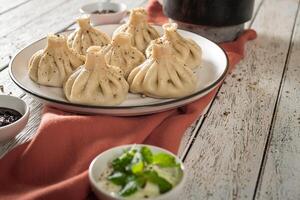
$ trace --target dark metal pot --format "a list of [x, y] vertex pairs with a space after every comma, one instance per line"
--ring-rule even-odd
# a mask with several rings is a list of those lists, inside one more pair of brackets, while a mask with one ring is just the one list
[[242, 31], [244, 27], [244, 23], [251, 19], [253, 11], [254, 4], [254, 0], [164, 0], [163, 5], [165, 15], [169, 17], [173, 21], [177, 22], [180, 28], [189, 30], [197, 33], [215, 41], [216, 42], [220, 42], [232, 40], [235, 38], [238, 33]]
[[245, 22], [251, 19], [254, 5], [254, 0], [164, 0], [164, 11], [167, 16], [175, 20], [193, 24], [213, 26], [228, 26], [240, 24]]

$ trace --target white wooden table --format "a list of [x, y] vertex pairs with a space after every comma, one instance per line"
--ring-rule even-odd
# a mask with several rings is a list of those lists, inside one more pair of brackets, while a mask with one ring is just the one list
[[[187, 168], [188, 178], [185, 191], [179, 199], [300, 199], [300, 23], [299, 0], [256, 0], [253, 18], [246, 26], [257, 30], [258, 38], [247, 45], [247, 56], [228, 77], [209, 107], [205, 115], [186, 131], [180, 149], [180, 155], [184, 161]], [[42, 105], [36, 100], [28, 96], [22, 91], [10, 80], [7, 67], [10, 59], [20, 49], [50, 32], [56, 32], [64, 30], [73, 25], [75, 18], [79, 15], [78, 8], [89, 1], [83, 0], [17, 0], [13, 1], [5, 0], [0, 0], [0, 85], [4, 86], [5, 92], [22, 98], [31, 106], [31, 115], [28, 125], [16, 138], [4, 143], [0, 144], [0, 153], [1, 157], [11, 149], [33, 137], [40, 121]], [[145, 1], [139, 1], [127, 0], [129, 7], [145, 5]]]

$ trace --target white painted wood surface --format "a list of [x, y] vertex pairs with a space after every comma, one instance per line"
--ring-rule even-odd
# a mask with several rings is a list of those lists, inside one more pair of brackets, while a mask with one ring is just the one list
[[[299, 4], [299, 0], [255, 0], [254, 21], [248, 22], [245, 26], [251, 26], [258, 31], [259, 38], [247, 46], [247, 58], [239, 64], [233, 74], [226, 79], [226, 84], [222, 86], [218, 96], [208, 108], [208, 112], [191, 126], [186, 132], [181, 143], [179, 154], [185, 161], [189, 176], [185, 191], [179, 199], [288, 199], [299, 199], [300, 173], [300, 153], [299, 149], [300, 141], [300, 108], [299, 73], [300, 37], [299, 18], [290, 52], [289, 46]], [[18, 0], [14, 1], [0, 0], [0, 20], [1, 28], [4, 22], [10, 26], [6, 26], [0, 30], [0, 85], [4, 85], [5, 93], [11, 93], [26, 100], [32, 109], [29, 123], [26, 127], [16, 138], [4, 143], [0, 144], [0, 157], [16, 146], [30, 139], [34, 134], [40, 121], [42, 105], [37, 101], [26, 95], [20, 89], [15, 86], [8, 76], [7, 64], [11, 56], [25, 46], [51, 32], [62, 30], [73, 23], [75, 18], [79, 15], [78, 10], [80, 6], [94, 0], [86, 1], [56, 0], [44, 2], [33, 0]], [[128, 0], [123, 2], [127, 3], [129, 7], [144, 6], [147, 0]], [[33, 13], [31, 8], [37, 5], [42, 8]], [[287, 68], [284, 67], [288, 56]], [[270, 142], [266, 142], [270, 133]], [[276, 101], [279, 93], [279, 102]], [[13, 25], [14, 19], [18, 20]], [[276, 114], [273, 121], [273, 114]]]
[[0, 0], [0, 14], [4, 14], [5, 12], [9, 12], [9, 11], [14, 9], [20, 6], [21, 5], [26, 3], [30, 1], [31, 0], [18, 0], [10, 1], [4, 0]]
[[[218, 100], [215, 100], [185, 161], [186, 166], [188, 169], [188, 183], [185, 188], [185, 192], [182, 195], [180, 199], [252, 199], [254, 194], [262, 160], [271, 122], [285, 62], [288, 51], [290, 38], [298, 5], [298, 1], [290, 0], [283, 1], [265, 0], [252, 26], [258, 33], [258, 39], [247, 46], [247, 56], [243, 62], [239, 64], [231, 76], [226, 79], [227, 84], [223, 85], [220, 91]], [[271, 21], [277, 22], [275, 26]]]
[[266, 156], [266, 160], [263, 166], [262, 172], [263, 171], [257, 194], [257, 199], [263, 200], [268, 199], [300, 199], [300, 13], [299, 10], [293, 38], [291, 45], [290, 53], [286, 65], [286, 72], [280, 92], [280, 96], [274, 118], [270, 135], [270, 142]]

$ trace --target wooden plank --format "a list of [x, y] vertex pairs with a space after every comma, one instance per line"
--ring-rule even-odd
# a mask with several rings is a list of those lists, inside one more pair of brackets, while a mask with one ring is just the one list
[[[193, 141], [197, 135], [198, 130], [198, 126], [199, 128], [203, 122], [203, 116], [201, 116], [197, 121], [192, 124], [190, 128], [186, 131], [183, 137], [179, 148], [178, 155], [182, 158], [184, 159], [189, 150], [191, 144], [192, 146], [193, 142]], [[263, 0], [256, 0], [255, 3], [253, 11], [253, 15], [252, 19], [245, 24], [245, 28], [250, 28], [250, 26], [254, 20], [261, 7]], [[212, 102], [211, 102], [203, 113], [205, 116], [210, 107]], [[217, 99], [218, 97], [218, 93], [216, 97]]]
[[24, 130], [19, 133], [16, 137], [4, 142], [0, 143], [0, 158], [4, 156], [7, 152], [16, 146], [25, 142], [32, 138], [32, 137], [36, 131], [37, 127], [36, 124], [40, 123], [41, 117], [41, 111], [42, 105], [39, 101], [34, 99], [29, 96], [26, 95], [23, 99], [24, 99], [26, 103], [30, 106], [30, 116], [29, 121]]
[[[0, 24], [2, 24], [0, 31], [0, 37], [2, 37], [8, 34], [12, 33], [19, 28], [39, 17], [58, 7], [62, 4], [68, 2], [68, 0], [54, 0], [50, 1], [46, 0], [31, 0], [31, 1], [16, 8], [11, 11], [6, 13], [2, 15], [0, 15]], [[32, 29], [27, 29], [30, 30]]]
[[1, 15], [18, 7], [30, 1], [31, 0], [18, 0], [10, 1], [4, 0], [0, 0], [0, 15]]
[[9, 78], [8, 68], [7, 68], [0, 72], [0, 86], [4, 87], [3, 88], [3, 92], [1, 91], [0, 90], [0, 94], [7, 94], [16, 96], [20, 97], [20, 96], [24, 95], [24, 92], [14, 84], [10, 77]]
[[180, 199], [252, 199], [253, 196], [271, 121], [277, 95], [289, 46], [289, 40], [293, 26], [297, 8], [298, 2], [291, 0], [265, 0], [253, 24], [253, 28], [257, 30], [259, 38], [247, 46], [247, 57], [238, 66], [232, 75], [226, 79], [226, 84], [221, 87], [219, 98], [214, 101], [211, 109], [185, 161], [186, 168], [188, 168], [188, 180]]
[[209, 105], [204, 109], [201, 115], [186, 131], [182, 137], [182, 138], [178, 152], [179, 157], [183, 160], [184, 160], [187, 155], [189, 151], [190, 146], [193, 144], [194, 140], [196, 137], [203, 122], [204, 118], [205, 118], [208, 111], [211, 106], [212, 100]]
[[6, 60], [13, 55], [20, 49], [24, 47], [30, 43], [37, 40], [42, 37], [44, 37], [49, 33], [56, 32], [64, 28], [74, 22], [79, 13], [78, 10], [82, 4], [86, 3], [87, 1], [81, 2], [83, 1], [70, 1], [72, 2], [65, 3], [54, 9], [42, 16], [41, 16], [19, 28], [11, 34], [1, 38], [0, 43], [1, 48], [0, 55], [0, 60]]
[[282, 87], [274, 121], [271, 131], [271, 139], [269, 148], [266, 155], [266, 160], [259, 186], [256, 199], [300, 199], [300, 139], [300, 94], [300, 41], [300, 13], [298, 9], [298, 15], [293, 40], [291, 47], [290, 56], [287, 63], [287, 67], [285, 77], [283, 81]]

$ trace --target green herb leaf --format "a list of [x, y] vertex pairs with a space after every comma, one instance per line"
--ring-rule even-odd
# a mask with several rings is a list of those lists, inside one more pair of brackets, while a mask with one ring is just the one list
[[153, 164], [159, 165], [161, 167], [176, 167], [177, 165], [177, 164], [175, 159], [176, 158], [171, 155], [164, 153], [160, 153], [153, 155]]
[[146, 180], [147, 181], [145, 177], [142, 175], [136, 177], [136, 181], [137, 183], [140, 188], [144, 188], [146, 184]]
[[140, 151], [145, 162], [149, 164], [151, 164], [153, 161], [153, 155], [151, 151], [148, 147], [143, 146]]
[[131, 170], [133, 174], [139, 174], [143, 172], [144, 166], [143, 160], [142, 156], [140, 152], [136, 152], [133, 159], [132, 158], [131, 165]]
[[114, 171], [126, 171], [126, 166], [130, 164], [134, 156], [134, 152], [133, 151], [129, 151], [123, 154], [119, 157], [113, 160], [112, 163], [112, 164]]
[[133, 180], [133, 181], [128, 182], [122, 189], [119, 193], [121, 197], [122, 196], [125, 197], [129, 196], [137, 191], [138, 187], [137, 182]]
[[115, 172], [107, 178], [108, 180], [117, 185], [121, 185], [122, 186], [126, 185], [127, 179], [127, 175], [125, 173], [121, 172]]
[[141, 174], [143, 171], [144, 167], [144, 163], [141, 161], [139, 161], [139, 162], [132, 165], [131, 169], [133, 174]]
[[165, 179], [159, 176], [157, 172], [153, 171], [146, 171], [144, 174], [146, 178], [148, 181], [153, 183], [154, 184], [158, 185], [161, 195], [163, 193], [165, 193], [172, 189], [172, 184], [170, 183]]

